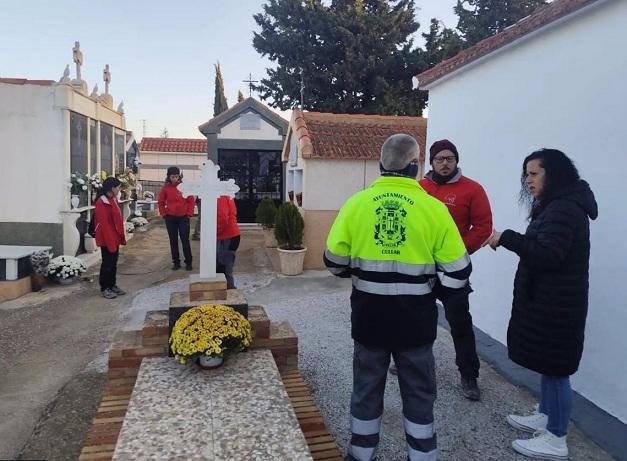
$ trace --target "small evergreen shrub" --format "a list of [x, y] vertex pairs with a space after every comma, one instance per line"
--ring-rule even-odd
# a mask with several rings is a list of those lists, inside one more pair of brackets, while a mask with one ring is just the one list
[[282, 249], [293, 250], [303, 249], [302, 245], [304, 228], [304, 221], [296, 206], [289, 202], [285, 202], [279, 206], [276, 216], [275, 229], [275, 236], [279, 245]]
[[261, 224], [263, 228], [268, 229], [274, 228], [277, 211], [277, 208], [273, 200], [269, 198], [263, 198], [257, 206], [255, 214], [257, 223]]

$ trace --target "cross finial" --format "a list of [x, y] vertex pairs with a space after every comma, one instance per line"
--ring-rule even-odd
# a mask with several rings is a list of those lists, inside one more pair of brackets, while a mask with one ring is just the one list
[[80, 43], [79, 41], [75, 41], [75, 45], [72, 50], [73, 52], [73, 60], [76, 65], [76, 80], [80, 81], [81, 79], [81, 66], [83, 63], [83, 55], [80, 49]]
[[111, 74], [109, 68], [109, 64], [106, 64], [104, 69], [103, 72], [103, 79], [105, 83], [105, 95], [109, 95], [109, 86], [111, 79]]
[[253, 85], [253, 83], [258, 83], [258, 81], [252, 79], [252, 75], [253, 74], [249, 73], [248, 80], [244, 80], [243, 82], [248, 83], [249, 89], [249, 97], [252, 97]]

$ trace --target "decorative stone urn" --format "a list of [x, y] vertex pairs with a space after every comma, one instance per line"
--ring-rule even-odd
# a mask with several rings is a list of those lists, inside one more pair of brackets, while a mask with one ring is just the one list
[[78, 207], [80, 202], [80, 198], [79, 195], [72, 194], [71, 197], [71, 201], [70, 199], [72, 209], [74, 209]]
[[289, 250], [278, 248], [277, 249], [279, 253], [281, 269], [281, 274], [292, 276], [301, 274], [303, 271], [303, 267], [304, 259], [307, 248], [306, 247], [296, 250]]

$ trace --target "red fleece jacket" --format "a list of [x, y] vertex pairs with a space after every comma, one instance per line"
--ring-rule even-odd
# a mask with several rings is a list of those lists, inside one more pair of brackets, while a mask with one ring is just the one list
[[427, 193], [445, 203], [457, 226], [469, 254], [475, 253], [486, 241], [493, 231], [492, 214], [488, 198], [482, 186], [478, 183], [464, 176], [460, 172], [446, 184], [438, 184], [431, 179], [429, 174], [419, 181], [420, 185], [424, 188]]

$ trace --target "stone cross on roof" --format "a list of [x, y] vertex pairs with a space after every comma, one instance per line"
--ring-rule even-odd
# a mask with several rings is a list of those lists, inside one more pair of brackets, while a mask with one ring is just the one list
[[109, 68], [109, 64], [106, 64], [104, 69], [103, 72], [103, 79], [105, 83], [105, 93], [103, 94], [108, 95], [109, 93], [109, 85], [111, 81], [111, 74]]
[[72, 50], [73, 52], [73, 60], [76, 65], [76, 80], [80, 81], [81, 79], [81, 67], [83, 63], [83, 55], [80, 49], [80, 43], [79, 41], [75, 41], [75, 45]]
[[225, 195], [233, 197], [240, 189], [232, 178], [223, 182], [217, 177], [220, 167], [214, 164], [211, 160], [207, 160], [203, 166], [200, 181], [185, 181], [179, 186], [184, 196], [194, 195], [201, 198], [201, 211], [202, 219], [200, 245], [200, 279], [208, 279], [216, 277], [217, 202], [218, 197]]

